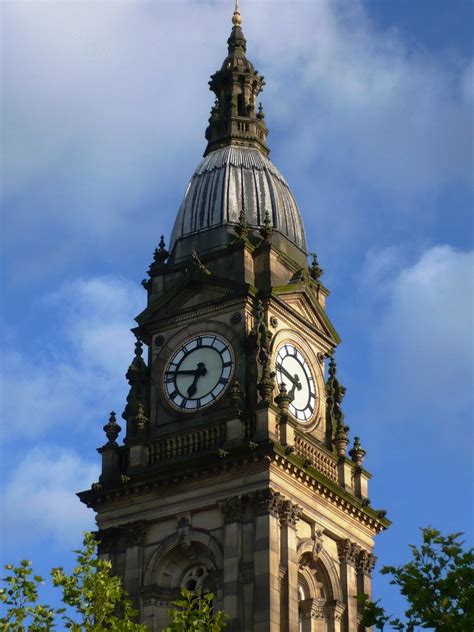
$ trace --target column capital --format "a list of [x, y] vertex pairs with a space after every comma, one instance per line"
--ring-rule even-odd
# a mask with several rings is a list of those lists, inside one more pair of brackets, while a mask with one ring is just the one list
[[364, 574], [370, 577], [371, 575], [377, 559], [373, 554], [368, 551], [364, 549], [360, 549], [357, 556], [355, 566], [356, 564], [356, 569], [359, 574]]
[[355, 566], [357, 558], [361, 549], [361, 547], [349, 539], [338, 540], [337, 545], [338, 553], [340, 562], [345, 562]]
[[283, 500], [280, 493], [270, 488], [268, 489], [258, 490], [251, 495], [251, 498], [253, 502], [256, 514], [261, 515], [269, 514], [275, 517], [279, 517], [280, 508], [282, 504]]
[[145, 544], [148, 531], [148, 523], [145, 521], [138, 521], [134, 522], [131, 522], [121, 526], [123, 533], [126, 547], [140, 546]]
[[335, 599], [326, 603], [325, 608], [329, 620], [340, 621], [342, 620], [346, 607], [344, 603]]
[[223, 501], [219, 502], [219, 507], [221, 511], [223, 516], [224, 524], [228, 524], [236, 522], [241, 522], [242, 520], [246, 504], [244, 498], [239, 495], [238, 496], [230, 497], [224, 499]]
[[292, 527], [296, 527], [296, 524], [303, 510], [297, 505], [288, 500], [283, 500], [280, 505], [279, 510], [280, 525], [287, 525]]

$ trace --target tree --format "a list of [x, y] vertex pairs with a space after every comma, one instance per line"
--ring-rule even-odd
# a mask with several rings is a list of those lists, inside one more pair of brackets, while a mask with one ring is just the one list
[[379, 603], [370, 601], [366, 595], [359, 595], [358, 599], [362, 606], [362, 625], [368, 627], [372, 626], [381, 631], [387, 624], [396, 630], [411, 632], [417, 628], [432, 629], [438, 632], [472, 632], [474, 628], [474, 549], [463, 549], [462, 533], [456, 533], [444, 536], [437, 530], [428, 527], [421, 530], [423, 541], [420, 547], [410, 545], [413, 559], [406, 564], [399, 566], [386, 566], [381, 569], [382, 574], [392, 576], [391, 584], [399, 586], [401, 594], [407, 599], [409, 606], [405, 613], [406, 622], [389, 615]]
[[172, 604], [176, 607], [168, 611], [171, 618], [171, 623], [163, 632], [220, 632], [225, 629], [227, 616], [222, 610], [214, 613], [212, 605], [214, 597], [213, 593], [207, 593], [202, 596], [198, 593], [182, 589], [180, 599]]
[[77, 632], [81, 630], [99, 632], [110, 630], [121, 632], [146, 632], [148, 628], [133, 621], [136, 615], [118, 577], [111, 575], [111, 562], [96, 557], [96, 542], [93, 534], [85, 533], [82, 549], [75, 551], [78, 563], [69, 576], [62, 568], [53, 568], [51, 574], [54, 586], [62, 589], [62, 603], [69, 608], [55, 608], [38, 604], [38, 588], [43, 582], [43, 578], [33, 574], [31, 562], [23, 560], [19, 566], [8, 565], [4, 568], [10, 573], [2, 580], [6, 585], [0, 592], [0, 601], [6, 608], [6, 616], [0, 618], [0, 632], [47, 631], [52, 630], [58, 626]]

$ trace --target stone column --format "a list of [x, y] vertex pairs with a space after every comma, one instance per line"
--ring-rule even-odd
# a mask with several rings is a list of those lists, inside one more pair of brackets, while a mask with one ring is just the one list
[[357, 592], [361, 594], [366, 594], [371, 599], [371, 574], [376, 562], [376, 557], [372, 554], [364, 549], [360, 549], [356, 559], [357, 585]]
[[222, 512], [224, 523], [223, 590], [223, 609], [229, 617], [227, 625], [229, 632], [236, 632], [242, 629], [242, 610], [240, 578], [240, 571], [242, 552], [242, 520], [244, 509], [244, 504], [241, 496], [235, 496], [224, 500], [219, 505]]
[[280, 555], [279, 511], [282, 500], [280, 494], [270, 489], [266, 489], [253, 493], [255, 512], [254, 585], [254, 632], [280, 632], [280, 582], [279, 577]]
[[142, 552], [142, 548], [146, 541], [148, 526], [145, 521], [137, 521], [122, 526], [125, 545], [125, 566], [123, 576], [123, 586], [130, 595], [134, 604], [135, 608], [139, 609], [138, 597], [141, 587], [142, 579], [141, 574], [143, 566]]
[[346, 605], [344, 615], [345, 629], [349, 632], [354, 631], [358, 629], [358, 612], [357, 603], [355, 597], [357, 594], [357, 579], [355, 567], [357, 556], [360, 550], [359, 546], [348, 539], [338, 541], [337, 545], [340, 564], [341, 584], [343, 595]]
[[297, 544], [296, 523], [301, 513], [301, 509], [290, 501], [286, 500], [281, 504], [280, 511], [281, 541], [281, 566], [284, 573], [281, 589], [281, 632], [291, 632], [298, 629], [298, 565]]
[[326, 610], [328, 614], [328, 632], [341, 632], [342, 628], [342, 623], [344, 615], [345, 609], [344, 604], [336, 600], [334, 600], [326, 605]]

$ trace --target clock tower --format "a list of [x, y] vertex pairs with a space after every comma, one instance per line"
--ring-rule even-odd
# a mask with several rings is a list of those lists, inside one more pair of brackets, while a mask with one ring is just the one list
[[89, 490], [80, 493], [79, 498], [96, 512], [101, 553], [110, 559], [150, 631], [161, 631], [168, 621], [167, 610], [182, 588], [213, 591], [216, 608], [225, 610], [229, 618], [227, 630], [238, 632], [356, 632], [361, 628], [355, 594], [370, 591], [374, 536], [390, 525], [383, 511], [372, 508], [367, 494], [370, 475], [363, 465], [365, 452], [356, 436], [351, 444], [341, 405], [345, 392], [336, 369], [335, 350], [340, 340], [326, 313], [327, 290], [321, 280], [322, 271], [314, 254], [309, 261], [301, 214], [284, 178], [270, 160], [264, 111], [256, 100], [265, 83], [246, 56], [246, 43], [237, 6], [225, 61], [209, 82], [215, 98], [206, 132], [207, 148], [187, 187], [168, 248], [162, 236], [143, 285], [147, 295], [147, 306], [137, 318], [135, 353], [126, 375], [130, 388], [121, 422], [113, 412], [104, 428], [107, 440], [101, 448], [102, 474]]

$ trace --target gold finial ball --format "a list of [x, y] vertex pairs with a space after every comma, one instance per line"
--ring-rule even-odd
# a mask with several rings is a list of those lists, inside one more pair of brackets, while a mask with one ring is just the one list
[[242, 22], [242, 18], [240, 14], [238, 0], [236, 0], [235, 4], [235, 8], [232, 19], [232, 23], [236, 26], [240, 26]]
[[242, 20], [241, 16], [239, 12], [235, 11], [232, 18], [232, 23], [236, 26], [240, 26], [242, 22]]

